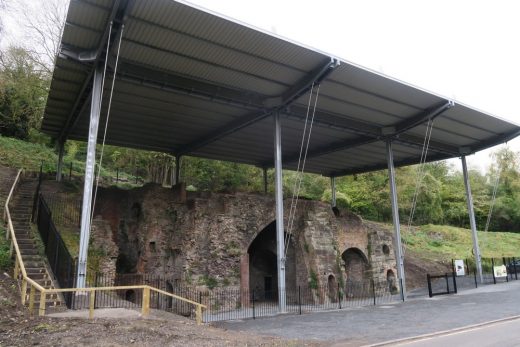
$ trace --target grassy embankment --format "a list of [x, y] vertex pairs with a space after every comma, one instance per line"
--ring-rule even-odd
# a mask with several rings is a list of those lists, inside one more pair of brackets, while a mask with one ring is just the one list
[[[425, 226], [415, 227], [410, 231], [405, 227], [402, 232], [402, 237], [407, 249], [409, 249], [423, 258], [431, 260], [463, 259], [472, 257], [472, 245], [471, 230], [449, 226], [433, 225], [423, 225]], [[478, 235], [482, 257], [489, 258], [493, 257], [496, 258], [520, 256], [520, 233], [502, 232], [479, 232]]]

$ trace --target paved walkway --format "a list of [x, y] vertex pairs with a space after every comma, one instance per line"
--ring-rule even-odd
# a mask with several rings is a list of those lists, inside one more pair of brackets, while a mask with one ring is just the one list
[[400, 346], [417, 347], [429, 347], [446, 346], [469, 347], [516, 347], [520, 345], [520, 318], [487, 324], [482, 326], [474, 326], [470, 328], [459, 331], [454, 331], [435, 336], [429, 336], [412, 341], [406, 341], [390, 345], [396, 347]]
[[488, 285], [473, 289], [464, 290], [455, 295], [438, 296], [433, 298], [419, 298], [411, 299], [404, 303], [400, 303], [377, 306], [372, 306], [302, 315], [284, 315], [275, 317], [252, 320], [220, 322], [214, 325], [231, 330], [245, 331], [274, 336], [279, 336], [293, 339], [316, 340], [339, 346], [357, 346], [404, 338], [472, 325], [513, 316], [520, 315], [520, 280], [494, 285]]

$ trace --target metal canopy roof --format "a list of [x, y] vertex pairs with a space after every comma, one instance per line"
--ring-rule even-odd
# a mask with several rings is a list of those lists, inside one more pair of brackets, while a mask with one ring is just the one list
[[[428, 160], [439, 160], [472, 153], [512, 139], [519, 134], [519, 126], [355, 65], [332, 56], [289, 41], [185, 3], [168, 0], [71, 0], [62, 42], [62, 49], [57, 61], [41, 130], [62, 141], [67, 138], [85, 140], [88, 134], [90, 95], [94, 66], [104, 60], [107, 41], [111, 42], [108, 73], [109, 81], [113, 73], [117, 41], [123, 23], [124, 30], [107, 138], [109, 144], [244, 163], [265, 167], [273, 167], [273, 113], [280, 110], [282, 119], [283, 168], [296, 169], [310, 87], [320, 83], [319, 97], [305, 171], [335, 176], [386, 168], [385, 141], [392, 138], [395, 166], [419, 163], [428, 118], [435, 118]], [[110, 85], [108, 81], [105, 85], [101, 122], [103, 126]], [[114, 24], [110, 39], [109, 28], [112, 20]]]

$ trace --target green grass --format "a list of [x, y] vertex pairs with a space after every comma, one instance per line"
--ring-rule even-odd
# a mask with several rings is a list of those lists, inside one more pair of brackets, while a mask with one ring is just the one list
[[23, 168], [30, 171], [38, 171], [42, 162], [44, 172], [48, 172], [55, 171], [55, 167], [57, 160], [57, 156], [51, 148], [40, 144], [32, 143], [17, 139], [0, 136], [0, 165], [16, 168]]
[[[38, 172], [42, 164], [43, 172], [48, 173], [56, 172], [57, 155], [54, 149], [42, 144], [29, 142], [10, 137], [0, 136], [0, 165], [15, 168], [22, 168], [28, 171]], [[64, 158], [63, 176], [68, 177], [71, 162], [72, 164], [72, 176], [83, 176], [85, 164], [82, 160], [71, 159]], [[141, 186], [133, 184], [135, 177], [124, 172], [120, 172], [120, 178], [126, 177], [129, 183], [119, 184], [125, 187]], [[103, 167], [101, 171], [101, 176], [107, 178], [116, 177], [116, 172], [107, 170]]]
[[[406, 227], [402, 226], [402, 238], [406, 248], [426, 259], [437, 260], [443, 260], [455, 258], [463, 259], [472, 257], [472, 245], [471, 230], [449, 226], [431, 225], [425, 225], [418, 227], [413, 227], [411, 231]], [[512, 257], [520, 255], [520, 234], [507, 232], [478, 232], [480, 249], [483, 257], [488, 258]]]

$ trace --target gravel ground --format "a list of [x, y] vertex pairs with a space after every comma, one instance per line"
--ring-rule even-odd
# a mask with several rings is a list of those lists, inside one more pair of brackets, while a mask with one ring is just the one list
[[185, 347], [198, 346], [321, 346], [319, 342], [309, 342], [297, 339], [290, 339], [261, 335], [245, 332], [237, 332], [205, 325], [198, 326], [192, 321], [183, 317], [156, 311], [151, 314], [150, 318], [144, 319], [134, 312], [113, 311], [117, 317], [108, 318], [115, 315], [100, 311], [97, 315], [105, 317], [91, 320], [83, 318], [59, 317], [30, 317], [27, 311], [19, 302], [19, 290], [15, 281], [6, 274], [0, 274], [0, 346], [130, 346], [181, 346]]

